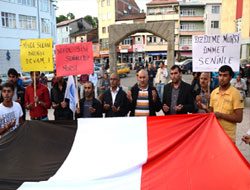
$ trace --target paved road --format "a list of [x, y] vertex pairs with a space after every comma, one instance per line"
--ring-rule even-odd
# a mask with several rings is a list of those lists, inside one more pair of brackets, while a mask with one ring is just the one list
[[[239, 149], [240, 151], [248, 161], [250, 164], [250, 146], [245, 144], [246, 143], [241, 143], [241, 138], [250, 128], [250, 98], [249, 96], [246, 100], [244, 112], [243, 119], [242, 123], [238, 124], [237, 131], [236, 145]], [[121, 78], [121, 84], [124, 90], [127, 91], [137, 82], [135, 74], [135, 71], [131, 71], [131, 72], [127, 77]], [[191, 83], [192, 79], [192, 75], [183, 75], [183, 80], [188, 83]], [[53, 111], [51, 108], [49, 111], [49, 119], [52, 120], [54, 119]], [[162, 111], [157, 114], [159, 115], [163, 115]], [[29, 119], [29, 113], [27, 113], [27, 119]]]

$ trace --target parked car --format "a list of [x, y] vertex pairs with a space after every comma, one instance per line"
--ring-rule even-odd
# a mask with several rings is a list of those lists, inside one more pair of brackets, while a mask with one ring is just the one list
[[8, 75], [6, 74], [0, 74], [0, 79], [2, 80], [1, 83], [2, 84], [6, 83], [8, 80]]
[[46, 71], [45, 76], [49, 82], [52, 81], [52, 80], [54, 76], [54, 72], [52, 70], [51, 72], [47, 72]]
[[23, 84], [25, 87], [31, 84], [32, 82], [31, 75], [30, 77], [30, 72], [22, 72], [24, 73], [20, 73], [21, 79], [23, 80]]
[[131, 69], [128, 63], [119, 63], [121, 64], [117, 64], [117, 66], [121, 66], [124, 70], [125, 68], [125, 72], [128, 74], [129, 74]]
[[135, 70], [142, 68], [145, 68], [145, 63], [143, 62], [136, 62], [134, 67], [134, 71]]
[[[123, 65], [118, 64], [117, 67], [117, 74], [120, 76], [124, 76], [125, 78], [130, 71], [130, 68]], [[108, 69], [107, 72], [108, 73], [110, 74], [110, 69]]]
[[186, 60], [179, 62], [175, 62], [175, 65], [182, 66], [182, 65], [187, 63], [193, 60], [191, 59], [186, 59]]
[[154, 69], [158, 69], [160, 67], [160, 63], [163, 61], [164, 63], [164, 67], [167, 67], [167, 60], [156, 60], [152, 62], [154, 63], [152, 65]]
[[190, 61], [187, 61], [182, 65], [181, 66], [182, 73], [185, 74], [185, 73], [190, 74], [192, 73], [192, 60], [188, 60]]

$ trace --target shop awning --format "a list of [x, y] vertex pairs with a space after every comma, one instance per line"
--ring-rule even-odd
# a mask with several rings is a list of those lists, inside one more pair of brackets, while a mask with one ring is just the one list
[[167, 55], [167, 52], [147, 52], [147, 55], [151, 55], [155, 56], [160, 55]]

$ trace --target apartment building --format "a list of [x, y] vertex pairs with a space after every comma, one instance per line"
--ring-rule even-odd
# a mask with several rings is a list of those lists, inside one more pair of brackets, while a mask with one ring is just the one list
[[0, 0], [0, 10], [1, 14], [0, 25], [0, 57], [1, 73], [6, 73], [10, 67], [16, 68], [19, 72], [21, 71], [20, 54], [20, 39], [25, 39], [52, 38], [54, 45], [56, 42], [56, 3], [52, 0]]

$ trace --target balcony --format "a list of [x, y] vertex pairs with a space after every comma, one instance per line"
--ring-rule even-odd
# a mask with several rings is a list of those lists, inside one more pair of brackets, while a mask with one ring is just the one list
[[178, 34], [183, 35], [201, 35], [205, 34], [205, 31], [203, 30], [190, 30], [184, 31], [186, 30], [180, 30], [180, 33]]
[[203, 15], [201, 16], [180, 16], [180, 21], [204, 21], [204, 16]]
[[173, 14], [157, 14], [147, 15], [146, 20], [148, 22], [164, 21], [173, 20], [179, 20], [179, 14], [174, 12]]

